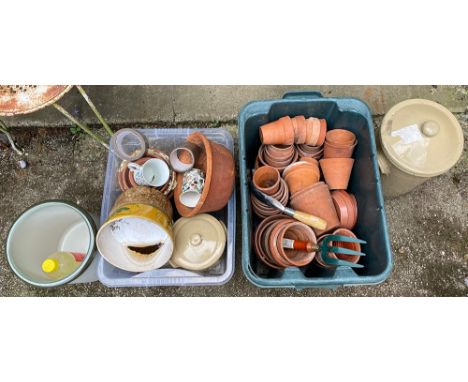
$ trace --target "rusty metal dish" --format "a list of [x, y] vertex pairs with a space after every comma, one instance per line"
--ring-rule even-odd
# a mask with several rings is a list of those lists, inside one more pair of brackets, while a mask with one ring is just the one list
[[0, 116], [11, 116], [21, 114], [27, 114], [41, 109], [56, 102], [71, 89], [73, 85], [0, 85]]

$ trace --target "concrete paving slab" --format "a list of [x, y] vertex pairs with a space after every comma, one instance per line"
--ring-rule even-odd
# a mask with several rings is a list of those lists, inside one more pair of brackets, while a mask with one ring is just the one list
[[[0, 149], [0, 236], [2, 243], [0, 250], [0, 296], [468, 296], [468, 287], [463, 283], [468, 274], [468, 204], [468, 154], [467, 150], [468, 130], [468, 113], [456, 115], [463, 127], [465, 138], [465, 149], [462, 160], [448, 173], [428, 181], [412, 193], [385, 203], [395, 262], [394, 270], [388, 281], [376, 286], [339, 288], [335, 290], [312, 289], [300, 291], [285, 289], [261, 289], [251, 285], [243, 275], [241, 268], [241, 232], [240, 219], [237, 220], [236, 270], [232, 280], [225, 285], [217, 287], [178, 287], [113, 289], [97, 283], [68, 286], [52, 290], [39, 289], [29, 286], [13, 275], [5, 261], [5, 241], [8, 230], [17, 215], [32, 204], [48, 198], [59, 198], [74, 201], [92, 213], [100, 214], [107, 152], [85, 135], [73, 136], [68, 129], [54, 128], [14, 129], [14, 133], [21, 145], [25, 147], [29, 154], [30, 167], [21, 171], [16, 165], [16, 158], [10, 150]], [[236, 137], [237, 131], [236, 124], [221, 125], [226, 128]], [[213, 126], [209, 123], [199, 122], [196, 126]], [[381, 117], [375, 117], [376, 126], [380, 123]], [[167, 127], [163, 123], [153, 127]], [[181, 125], [194, 127], [193, 123]], [[240, 206], [238, 199], [238, 215]]]
[[[83, 86], [89, 95], [107, 121], [112, 124], [158, 123], [190, 122], [194, 121], [215, 122], [224, 122], [235, 121], [241, 107], [251, 100], [281, 98], [284, 92], [298, 90], [318, 90], [325, 96], [352, 96], [360, 98], [368, 104], [375, 115], [382, 115], [396, 103], [409, 98], [425, 98], [432, 99], [443, 104], [453, 112], [464, 112], [468, 104], [468, 86], [462, 86], [327, 86], [307, 85], [299, 86], [273, 86]], [[51, 106], [40, 111], [28, 115], [2, 118], [9, 126], [39, 127], [69, 126], [70, 122]], [[65, 108], [88, 124], [98, 123], [96, 118], [76, 89], [73, 89], [59, 101]]]

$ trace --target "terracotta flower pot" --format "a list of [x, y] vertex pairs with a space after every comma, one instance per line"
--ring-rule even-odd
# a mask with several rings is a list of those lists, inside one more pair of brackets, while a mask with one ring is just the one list
[[316, 244], [316, 237], [314, 231], [308, 226], [293, 219], [287, 219], [279, 222], [273, 228], [269, 239], [270, 253], [277, 263], [281, 262], [283, 264], [285, 263], [291, 266], [295, 266], [299, 267], [308, 265], [313, 259], [315, 255], [315, 252], [310, 252], [283, 248], [283, 239], [287, 238], [288, 239], [304, 241], [310, 241]]
[[300, 156], [299, 161], [302, 161], [307, 162], [313, 164], [319, 169], [319, 163], [317, 159], [310, 157], [301, 157]]
[[337, 228], [340, 224], [328, 186], [323, 182], [318, 182], [292, 195], [290, 201], [291, 206], [295, 209], [301, 211], [306, 212], [319, 217], [323, 219], [327, 222], [327, 226], [326, 230], [320, 230], [314, 229], [315, 233], [319, 235]]
[[294, 128], [290, 117], [286, 116], [281, 118], [276, 121], [260, 126], [260, 139], [263, 144], [279, 144], [290, 145], [294, 143]]
[[297, 116], [292, 119], [294, 125], [296, 126], [295, 131], [295, 143], [297, 144], [301, 144], [305, 143], [306, 140], [307, 130], [306, 120], [304, 116]]
[[326, 141], [336, 146], [348, 146], [352, 145], [356, 142], [356, 138], [355, 134], [348, 130], [342, 129], [335, 129], [328, 131], [326, 134]]
[[339, 218], [341, 223], [341, 227], [349, 229], [353, 229], [357, 222], [357, 217], [358, 213], [356, 200], [354, 195], [350, 194], [343, 190], [336, 190], [331, 193], [337, 212]]
[[[332, 242], [332, 245], [337, 247], [350, 249], [361, 252], [361, 247], [360, 243], [338, 242]], [[339, 235], [348, 237], [357, 238], [353, 232], [348, 229], [344, 228], [339, 228], [332, 233], [335, 235]], [[360, 261], [360, 256], [359, 256], [336, 254], [337, 258], [351, 262], [356, 264]]]
[[265, 247], [263, 244], [265, 231], [270, 227], [275, 224], [276, 221], [283, 219], [288, 219], [283, 215], [279, 215], [275, 216], [271, 216], [261, 221], [255, 232], [254, 237], [254, 244], [255, 252], [260, 261], [264, 264], [272, 268], [281, 270], [285, 268], [279, 265], [273, 261], [269, 253], [269, 246]]
[[[252, 208], [255, 214], [261, 218], [265, 218], [269, 216], [278, 215], [282, 213], [275, 208], [268, 205], [264, 203], [259, 200], [252, 194], [251, 199]], [[288, 202], [289, 198], [289, 192], [288, 187], [285, 181], [280, 178], [280, 184], [278, 189], [275, 193], [270, 196], [277, 200], [283, 205], [286, 206]]]
[[[285, 160], [276, 160], [272, 159], [271, 155], [272, 145], [262, 145], [259, 150], [257, 158], [258, 158], [259, 165], [268, 165], [276, 168], [281, 172], [285, 168], [291, 163], [297, 161], [299, 155], [294, 146], [292, 146], [293, 152], [292, 156]], [[268, 156], [266, 151], [268, 150]]]
[[[317, 251], [316, 255], [314, 258], [314, 263], [321, 267], [321, 268], [332, 269], [336, 268], [336, 266], [327, 263], [323, 260], [321, 251]], [[318, 245], [322, 245], [321, 244], [325, 237], [330, 236], [330, 234], [326, 234], [321, 236], [318, 238]], [[332, 258], [337, 259], [337, 256], [332, 252], [328, 252], [328, 256]]]
[[272, 195], [278, 191], [280, 183], [280, 176], [279, 172], [276, 168], [269, 166], [261, 166], [254, 172], [253, 179], [254, 186], [259, 190], [268, 195]]
[[308, 157], [316, 159], [321, 159], [323, 155], [323, 146], [319, 147], [318, 145], [317, 147], [308, 145], [297, 145], [296, 149], [300, 156], [304, 157]]
[[316, 143], [317, 146], [322, 146], [324, 143], [326, 137], [327, 129], [327, 124], [325, 119], [320, 119], [320, 133], [318, 139]]
[[296, 193], [309, 186], [316, 183], [320, 180], [320, 172], [318, 167], [314, 164], [306, 162], [296, 162], [286, 168], [283, 172], [283, 176], [288, 186], [291, 193], [292, 194]]
[[179, 214], [184, 217], [190, 217], [205, 212], [212, 212], [220, 210], [228, 203], [233, 191], [235, 179], [235, 167], [233, 155], [228, 149], [221, 145], [208, 140], [201, 132], [195, 132], [187, 137], [188, 141], [195, 144], [200, 147], [200, 152], [195, 163], [194, 167], [202, 170], [205, 174], [205, 183], [202, 194], [198, 203], [194, 208], [187, 207], [180, 202], [179, 197], [182, 191], [182, 187], [183, 173], [177, 174], [177, 185], [174, 192], [174, 201]]
[[287, 146], [285, 145], [264, 145], [264, 157], [267, 159], [277, 161], [282, 161], [291, 160], [295, 153], [295, 147], [292, 145]]
[[323, 158], [351, 158], [355, 148], [357, 144], [357, 142], [350, 146], [343, 146], [339, 147], [332, 144], [327, 141], [325, 141], [324, 145]]
[[345, 190], [348, 186], [349, 181], [354, 163], [354, 159], [348, 158], [329, 158], [327, 159], [322, 159], [319, 161], [325, 181], [330, 189], [330, 190], [341, 189]]

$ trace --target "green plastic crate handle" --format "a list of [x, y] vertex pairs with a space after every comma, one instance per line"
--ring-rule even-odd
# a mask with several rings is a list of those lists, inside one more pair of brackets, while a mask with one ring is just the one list
[[282, 98], [285, 99], [305, 98], [314, 99], [319, 98], [323, 98], [323, 95], [318, 91], [293, 91], [284, 93]]

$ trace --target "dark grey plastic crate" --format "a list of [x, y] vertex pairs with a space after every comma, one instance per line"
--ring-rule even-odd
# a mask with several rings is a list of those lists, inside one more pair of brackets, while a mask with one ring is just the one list
[[[353, 98], [323, 98], [319, 92], [292, 92], [284, 95], [282, 99], [272, 100], [254, 101], [245, 105], [239, 114], [239, 154], [242, 221], [242, 265], [245, 276], [254, 284], [260, 287], [285, 287], [301, 289], [311, 287], [327, 287], [332, 288], [345, 285], [359, 285], [376, 284], [384, 281], [390, 275], [393, 265], [390, 243], [388, 234], [379, 172], [376, 155], [376, 146], [372, 118], [369, 108], [363, 101]], [[357, 136], [358, 144], [353, 155], [355, 162], [348, 190], [356, 196], [358, 204], [358, 223], [354, 230], [357, 236], [367, 241], [362, 249], [368, 255], [359, 262], [365, 266], [361, 269], [352, 269], [348, 267], [340, 267], [333, 271], [321, 269], [313, 265], [303, 268], [290, 267], [283, 271], [275, 270], [265, 266], [258, 260], [254, 252], [252, 239], [254, 230], [260, 221], [252, 212], [250, 205], [250, 195], [248, 183], [260, 143], [259, 134], [259, 126], [285, 116], [302, 115], [326, 119], [329, 129], [341, 127], [350, 130]]]

